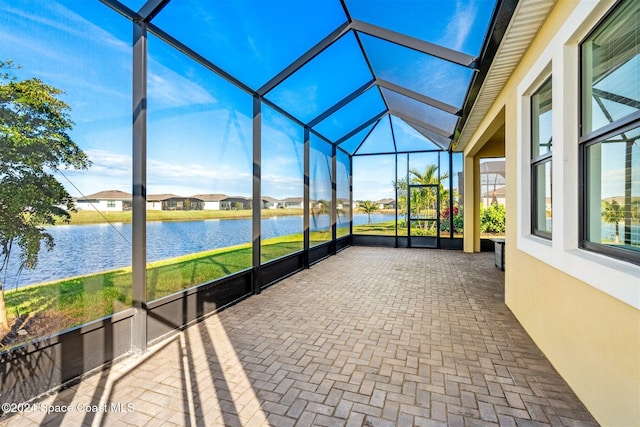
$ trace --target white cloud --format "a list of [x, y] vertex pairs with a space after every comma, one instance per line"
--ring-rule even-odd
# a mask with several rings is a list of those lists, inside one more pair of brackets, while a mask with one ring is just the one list
[[[92, 44], [98, 42], [125, 53], [130, 52], [131, 48], [126, 42], [118, 39], [108, 32], [76, 13], [56, 2], [52, 2], [46, 1], [28, 8], [21, 9], [4, 5], [1, 9], [4, 13], [30, 21], [40, 27], [47, 27], [58, 33], [66, 33], [70, 38], [87, 40]], [[48, 52], [51, 54], [64, 54], [65, 50], [64, 51]], [[38, 13], [29, 13], [30, 10], [38, 10]], [[40, 12], [43, 9], [47, 11], [44, 13]], [[50, 17], [55, 15], [55, 19]]]
[[161, 64], [157, 61], [150, 59], [150, 63], [148, 77], [148, 92], [150, 95], [150, 102], [159, 102], [159, 107], [180, 107], [193, 105], [212, 104], [216, 102], [215, 97], [202, 87], [192, 81]]
[[196, 163], [188, 164], [179, 164], [149, 159], [147, 169], [148, 193], [157, 193], [176, 192], [170, 189], [181, 189], [178, 194], [185, 195], [199, 193], [223, 193], [231, 195], [249, 195], [252, 190], [252, 175], [227, 164], [219, 163], [212, 167]]
[[445, 32], [441, 40], [445, 42], [452, 49], [460, 51], [468, 37], [477, 14], [477, 10], [476, 5], [472, 2], [468, 2], [456, 1], [456, 9], [455, 13], [449, 21]]
[[112, 152], [103, 150], [87, 150], [86, 153], [92, 163], [89, 172], [96, 175], [103, 174], [113, 176], [131, 176], [132, 164], [132, 160], [131, 156]]
[[620, 168], [614, 169], [607, 170], [603, 173], [601, 178], [602, 186], [602, 196], [603, 198], [620, 196], [624, 196], [625, 192], [625, 176], [626, 172], [625, 168]]

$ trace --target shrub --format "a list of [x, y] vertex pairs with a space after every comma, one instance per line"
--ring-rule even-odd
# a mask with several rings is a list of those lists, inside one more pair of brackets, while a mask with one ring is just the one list
[[496, 234], [505, 232], [505, 209], [504, 205], [495, 203], [486, 208], [481, 206], [480, 213], [480, 231], [486, 233], [492, 233]]
[[[458, 206], [454, 206], [453, 211], [453, 227], [455, 233], [462, 233], [463, 229], [463, 215], [462, 211]], [[447, 206], [441, 213], [441, 221], [440, 225], [441, 231], [449, 231], [449, 221], [450, 211]]]

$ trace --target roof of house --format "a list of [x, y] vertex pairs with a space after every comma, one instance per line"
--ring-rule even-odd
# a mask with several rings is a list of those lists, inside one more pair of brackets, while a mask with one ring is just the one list
[[76, 199], [79, 201], [98, 200], [119, 200], [128, 201], [132, 200], [132, 194], [128, 193], [118, 190], [105, 190], [107, 191], [102, 191], [82, 197]]
[[199, 194], [191, 196], [189, 197], [192, 198], [199, 199], [199, 200], [207, 202], [212, 201], [220, 201], [229, 197], [230, 196], [228, 196], [224, 194], [212, 193], [214, 194]]
[[251, 198], [246, 197], [242, 196], [228, 196], [223, 199], [223, 200], [228, 201], [251, 201]]
[[147, 195], [147, 201], [163, 201], [171, 199], [186, 199], [185, 197], [173, 194], [155, 194], [151, 195]]
[[262, 199], [263, 201], [272, 202], [278, 202], [282, 200], [271, 197], [267, 196], [263, 196]]

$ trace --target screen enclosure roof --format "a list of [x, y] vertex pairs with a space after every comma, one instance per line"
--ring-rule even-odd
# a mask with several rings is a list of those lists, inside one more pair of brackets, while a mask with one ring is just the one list
[[447, 1], [425, 0], [229, 0], [216, 1], [194, 0], [100, 0], [133, 21], [145, 24], [148, 32], [184, 53], [237, 86], [349, 154], [387, 154], [449, 149], [460, 132], [517, 4], [517, 0], [465, 0]]

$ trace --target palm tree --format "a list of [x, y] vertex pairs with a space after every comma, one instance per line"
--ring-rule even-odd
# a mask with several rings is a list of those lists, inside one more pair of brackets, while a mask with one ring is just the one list
[[602, 218], [605, 223], [610, 223], [615, 224], [615, 244], [619, 243], [619, 222], [624, 219], [624, 212], [623, 205], [621, 205], [615, 200], [610, 201], [602, 200]]
[[[439, 185], [440, 199], [443, 200], [447, 199], [449, 192], [444, 187], [443, 183], [448, 177], [448, 172], [438, 177], [438, 165], [426, 165], [424, 173], [414, 168], [409, 170], [410, 176], [410, 183], [417, 185]], [[412, 194], [418, 214], [422, 208], [427, 208], [435, 205], [435, 200], [436, 194], [431, 191], [422, 190], [414, 194]]]
[[360, 201], [357, 206], [358, 209], [362, 211], [368, 215], [368, 225], [372, 224], [371, 223], [371, 213], [372, 213], [378, 210], [379, 208], [378, 204], [369, 200], [365, 200], [367, 201]]

